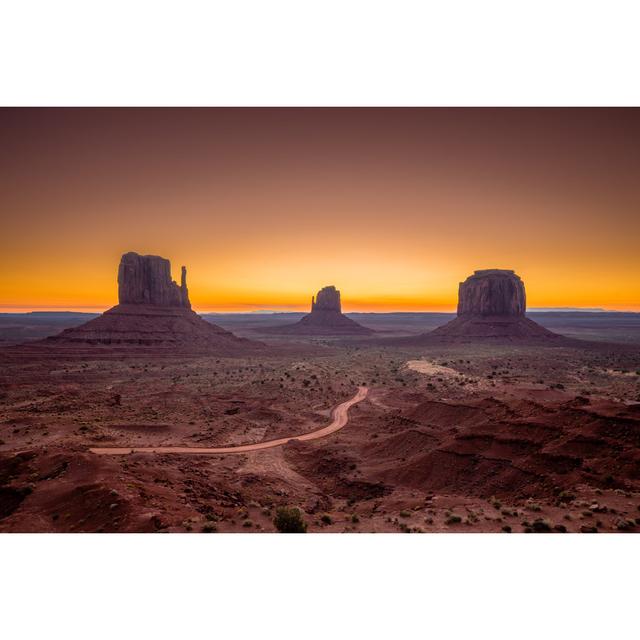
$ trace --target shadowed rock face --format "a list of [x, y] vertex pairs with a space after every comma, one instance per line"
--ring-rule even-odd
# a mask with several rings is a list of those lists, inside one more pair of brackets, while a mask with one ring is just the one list
[[463, 282], [459, 286], [458, 316], [524, 316], [526, 307], [526, 300], [524, 284], [520, 278], [511, 270], [490, 269], [488, 270], [477, 270]]
[[170, 261], [158, 256], [149, 255], [143, 256], [131, 251], [122, 256], [118, 272], [118, 291], [120, 304], [141, 304], [174, 307], [191, 308], [186, 281], [186, 267], [182, 267], [180, 287], [171, 277], [171, 268]]

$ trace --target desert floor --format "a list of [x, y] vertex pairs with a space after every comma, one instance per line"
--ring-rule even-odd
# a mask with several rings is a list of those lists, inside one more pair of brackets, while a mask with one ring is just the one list
[[[398, 347], [379, 340], [268, 340], [272, 348], [264, 357], [230, 358], [163, 354], [57, 351], [9, 346], [0, 351], [0, 532], [274, 532], [273, 516], [278, 505], [299, 507], [310, 532], [595, 532], [640, 531], [640, 339], [622, 327], [611, 328], [612, 336], [626, 335], [625, 344], [608, 344], [606, 326], [588, 335], [599, 342], [561, 346], [485, 343]], [[160, 447], [219, 448], [292, 438], [330, 426], [334, 408], [354, 397], [360, 387], [368, 388], [367, 396], [348, 408], [347, 422], [340, 429], [314, 440], [293, 440], [268, 449], [220, 454], [130, 452], [134, 449]], [[261, 340], [259, 324], [233, 319], [232, 331]], [[387, 319], [383, 336], [412, 331]], [[90, 449], [122, 448], [120, 455], [98, 455]], [[586, 331], [577, 325], [574, 336]]]

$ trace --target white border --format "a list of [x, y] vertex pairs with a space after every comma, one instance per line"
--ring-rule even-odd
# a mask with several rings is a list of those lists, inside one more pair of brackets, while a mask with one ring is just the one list
[[206, 637], [235, 638], [400, 638], [426, 637], [445, 638], [594, 638], [632, 637], [637, 621], [635, 581], [640, 567], [636, 535], [437, 534], [427, 535], [320, 534], [312, 535], [244, 534], [50, 535], [3, 536], [3, 576], [0, 587], [5, 637], [15, 640], [45, 637], [53, 639], [174, 638]]
[[468, 105], [638, 105], [640, 94], [637, 78], [639, 4], [632, 0], [534, 0], [476, 0], [436, 1], [325, 0], [311, 3], [300, 0], [264, 0], [214, 1], [116, 0], [91, 4], [85, 0], [28, 0], [2, 3], [0, 47], [1, 72], [0, 105], [211, 105], [374, 106]]

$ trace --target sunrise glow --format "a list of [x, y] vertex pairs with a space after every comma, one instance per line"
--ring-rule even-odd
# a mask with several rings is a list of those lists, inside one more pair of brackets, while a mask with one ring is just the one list
[[127, 251], [162, 255], [172, 260], [174, 279], [186, 264], [193, 307], [202, 311], [307, 310], [311, 295], [326, 283], [341, 289], [345, 311], [447, 311], [455, 309], [458, 283], [477, 268], [514, 268], [526, 283], [529, 307], [594, 307], [640, 311], [640, 214], [640, 157], [637, 152], [638, 112], [622, 110], [398, 109], [68, 110], [2, 110], [0, 117], [3, 144], [0, 150], [3, 216], [0, 257], [0, 303], [3, 311], [37, 309], [104, 310], [117, 302], [114, 274], [121, 254]]

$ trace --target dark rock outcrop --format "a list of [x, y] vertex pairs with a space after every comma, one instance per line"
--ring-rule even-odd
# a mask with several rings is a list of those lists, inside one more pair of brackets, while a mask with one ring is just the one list
[[191, 308], [186, 281], [186, 267], [182, 266], [181, 285], [172, 280], [170, 261], [162, 257], [151, 255], [142, 256], [134, 252], [130, 252], [123, 255], [120, 262], [118, 273], [118, 295], [120, 304], [141, 304], [174, 307]]
[[270, 328], [264, 332], [279, 334], [304, 335], [367, 335], [373, 333], [373, 330], [363, 326], [341, 313], [340, 291], [333, 286], [328, 286], [321, 289], [316, 296], [312, 297], [311, 312], [294, 324]]
[[333, 286], [326, 286], [319, 291], [316, 297], [312, 297], [311, 312], [312, 313], [320, 311], [333, 311], [341, 314], [341, 307], [340, 292]]
[[478, 270], [459, 285], [458, 317], [427, 335], [449, 339], [482, 338], [501, 338], [518, 339], [529, 338], [554, 339], [560, 337], [525, 316], [526, 306], [526, 297], [524, 283], [512, 270], [488, 269]]
[[232, 355], [264, 349], [264, 344], [238, 337], [216, 325], [205, 320], [191, 310], [186, 281], [186, 269], [183, 265], [180, 286], [172, 280], [170, 261], [158, 256], [144, 256], [131, 252], [122, 256], [118, 272], [119, 303], [98, 317], [80, 326], [67, 329], [59, 334], [46, 339], [46, 343], [54, 345], [104, 345], [117, 348], [134, 347], [170, 348], [182, 351], [200, 351], [226, 355]]
[[511, 270], [491, 269], [487, 270], [477, 270], [463, 282], [459, 284], [458, 305], [457, 314], [462, 317], [481, 316], [524, 316], [526, 307], [526, 298], [524, 284], [520, 278]]

